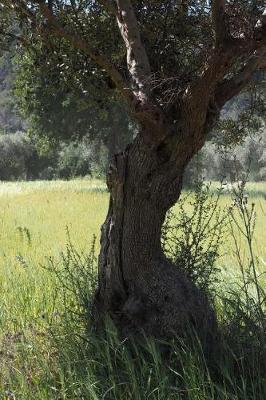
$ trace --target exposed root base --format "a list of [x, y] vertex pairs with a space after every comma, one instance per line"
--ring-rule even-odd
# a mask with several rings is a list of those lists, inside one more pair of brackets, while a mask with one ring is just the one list
[[152, 273], [142, 275], [141, 280], [128, 285], [128, 297], [124, 302], [117, 307], [117, 301], [108, 305], [108, 309], [103, 310], [101, 302], [96, 301], [96, 306], [101, 315], [108, 314], [124, 337], [145, 333], [146, 335], [158, 338], [167, 338], [175, 336], [182, 337], [186, 337], [188, 333], [196, 333], [201, 342], [209, 347], [213, 345], [217, 332], [217, 326], [215, 314], [206, 297], [186, 276], [183, 272], [179, 270], [165, 259], [160, 261], [155, 261]]

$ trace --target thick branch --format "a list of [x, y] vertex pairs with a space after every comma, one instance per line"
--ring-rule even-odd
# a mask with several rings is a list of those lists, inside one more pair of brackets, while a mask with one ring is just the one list
[[226, 32], [227, 32], [226, 28], [225, 17], [225, 9], [226, 1], [224, 0], [213, 0], [212, 3], [212, 17], [215, 36], [216, 47], [218, 47], [222, 45], [226, 37]]
[[118, 9], [118, 15], [117, 19], [119, 28], [127, 50], [127, 63], [129, 72], [137, 89], [138, 98], [145, 101], [149, 96], [149, 79], [151, 72], [149, 61], [145, 48], [142, 43], [135, 13], [130, 0], [116, 0]]
[[216, 90], [215, 97], [215, 103], [220, 110], [224, 105], [229, 100], [240, 93], [248, 84], [251, 80], [254, 73], [258, 70], [266, 66], [266, 47], [263, 47], [254, 54], [249, 60], [239, 73], [232, 78], [224, 81], [220, 84]]
[[[250, 81], [254, 72], [259, 69], [265, 64], [266, 54], [266, 26], [265, 21], [266, 9], [257, 25], [257, 29], [259, 29], [260, 35], [252, 39], [232, 39], [229, 41], [224, 41], [219, 48], [215, 48], [213, 54], [209, 59], [208, 63], [200, 78], [189, 88], [188, 93], [190, 98], [198, 99], [198, 103], [196, 103], [196, 111], [199, 108], [206, 109], [206, 105], [215, 102], [217, 111], [229, 100], [240, 92]], [[242, 70], [231, 79], [224, 79], [232, 70], [232, 67], [240, 61], [242, 64], [245, 59], [247, 60]], [[215, 14], [225, 7], [225, 0], [214, 0], [212, 5], [213, 15], [215, 19]], [[219, 14], [217, 16], [216, 34], [222, 30], [222, 26], [219, 27]]]

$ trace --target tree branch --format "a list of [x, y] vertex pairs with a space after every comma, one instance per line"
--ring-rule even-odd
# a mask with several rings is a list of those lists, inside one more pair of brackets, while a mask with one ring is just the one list
[[224, 0], [212, 0], [212, 19], [215, 35], [215, 39], [216, 47], [218, 47], [222, 45], [223, 44], [227, 34], [227, 32], [225, 20], [225, 9], [226, 1]]
[[[204, 70], [200, 78], [196, 81], [192, 87], [194, 97], [199, 97], [198, 93], [204, 92], [206, 102], [209, 95], [212, 102], [214, 98], [218, 109], [231, 98], [239, 93], [250, 81], [254, 72], [265, 62], [266, 52], [266, 8], [256, 26], [258, 35], [251, 39], [245, 39], [245, 38], [226, 40], [226, 36], [222, 39], [221, 35], [218, 42], [221, 47], [213, 49], [213, 55], [210, 56], [207, 66]], [[231, 79], [224, 79], [232, 70], [233, 66], [239, 62], [243, 65], [245, 59], [245, 64], [241, 71]], [[215, 18], [215, 14], [225, 6], [225, 0], [213, 0], [212, 6], [213, 18]], [[216, 26], [216, 33], [222, 31], [223, 27]], [[219, 14], [216, 19], [219, 20]], [[216, 22], [219, 26], [219, 21]]]
[[254, 73], [258, 70], [266, 67], [266, 47], [263, 47], [254, 54], [249, 60], [239, 73], [230, 79], [223, 81], [217, 88], [215, 94], [215, 103], [218, 109], [221, 109], [225, 104], [229, 100], [240, 93], [251, 80]]
[[117, 21], [121, 34], [126, 46], [127, 52], [127, 64], [129, 72], [136, 87], [136, 94], [140, 101], [145, 102], [149, 96], [149, 78], [151, 74], [151, 68], [145, 48], [142, 43], [135, 13], [130, 0], [116, 0], [118, 11]]
[[220, 110], [224, 105], [225, 103], [235, 96], [238, 95], [251, 80], [253, 75], [257, 70], [266, 68], [266, 8], [262, 15], [255, 28], [255, 39], [250, 44], [250, 48], [253, 53], [239, 73], [230, 79], [225, 80], [221, 82], [218, 86], [215, 92], [215, 101], [216, 105]]

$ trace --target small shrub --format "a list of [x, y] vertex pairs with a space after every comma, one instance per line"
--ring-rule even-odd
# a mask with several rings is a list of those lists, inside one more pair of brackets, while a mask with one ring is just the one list
[[218, 278], [217, 260], [220, 255], [220, 247], [222, 243], [224, 233], [226, 228], [228, 211], [220, 209], [219, 201], [222, 191], [221, 187], [217, 192], [212, 192], [209, 184], [200, 183], [196, 186], [195, 191], [184, 194], [177, 204], [177, 212], [170, 211], [167, 215], [165, 223], [162, 232], [162, 246], [167, 257], [179, 268], [183, 269], [190, 279], [194, 281], [197, 286], [206, 292], [211, 292], [214, 284]]
[[[234, 353], [235, 357], [234, 368], [237, 366], [238, 370], [246, 379], [249, 384], [248, 392], [254, 390], [258, 397], [253, 397], [254, 399], [261, 398], [266, 395], [266, 322], [266, 281], [265, 272], [260, 272], [260, 262], [254, 251], [256, 220], [256, 212], [254, 203], [248, 204], [244, 181], [234, 191], [233, 196], [234, 200], [233, 204], [230, 208], [230, 231], [234, 246], [234, 252], [237, 263], [239, 274], [239, 279], [235, 282], [227, 282], [227, 288], [219, 295], [222, 306], [221, 319], [221, 328], [223, 335], [223, 340], [226, 345], [225, 354]], [[244, 249], [242, 240], [246, 243]]]
[[54, 259], [49, 260], [48, 270], [54, 274], [56, 278], [56, 291], [57, 295], [60, 299], [61, 309], [64, 315], [63, 321], [67, 321], [67, 324], [73, 325], [76, 327], [86, 327], [90, 322], [91, 318], [92, 298], [97, 286], [97, 276], [96, 272], [97, 266], [97, 259], [95, 253], [95, 248], [96, 236], [93, 237], [90, 250], [88, 254], [82, 252], [78, 252], [74, 247], [70, 238], [69, 232], [67, 232], [68, 236], [68, 242], [65, 253], [61, 253], [61, 261], [56, 263]]

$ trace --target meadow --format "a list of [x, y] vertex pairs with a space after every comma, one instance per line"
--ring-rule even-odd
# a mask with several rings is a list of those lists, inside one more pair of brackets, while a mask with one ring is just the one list
[[[86, 269], [86, 254], [90, 253], [93, 236], [96, 235], [95, 256], [99, 250], [99, 239], [100, 225], [104, 220], [108, 204], [108, 194], [102, 181], [81, 179], [70, 181], [0, 183], [0, 399], [30, 400], [63, 399], [174, 399], [251, 399], [250, 391], [265, 396], [266, 384], [264, 380], [265, 392], [257, 392], [255, 388], [247, 388], [244, 379], [241, 387], [235, 387], [234, 377], [229, 374], [225, 379], [232, 382], [226, 386], [216, 386], [205, 369], [204, 363], [184, 347], [176, 348], [169, 367], [163, 363], [153, 343], [147, 340], [144, 353], [135, 348], [134, 356], [119, 340], [111, 325], [109, 336], [101, 341], [92, 337], [84, 341], [78, 338], [84, 331], [83, 327], [75, 328], [76, 322], [64, 318], [56, 278], [47, 268], [48, 264], [62, 265], [62, 254], [69, 246], [69, 240], [82, 267]], [[256, 227], [254, 243], [258, 273], [263, 273], [266, 269], [265, 227], [266, 219], [266, 183], [251, 183], [247, 185], [248, 204], [255, 203], [256, 217]], [[232, 239], [227, 231], [218, 264], [223, 281], [233, 281], [239, 273]], [[220, 207], [225, 210], [232, 202], [230, 194], [225, 193], [219, 200]], [[248, 247], [243, 239], [239, 238], [243, 259], [248, 258]], [[179, 369], [174, 370], [173, 365], [180, 363], [182, 357], [182, 374]], [[179, 388], [175, 382], [176, 378], [180, 384]], [[173, 211], [178, 213], [178, 206]]]

